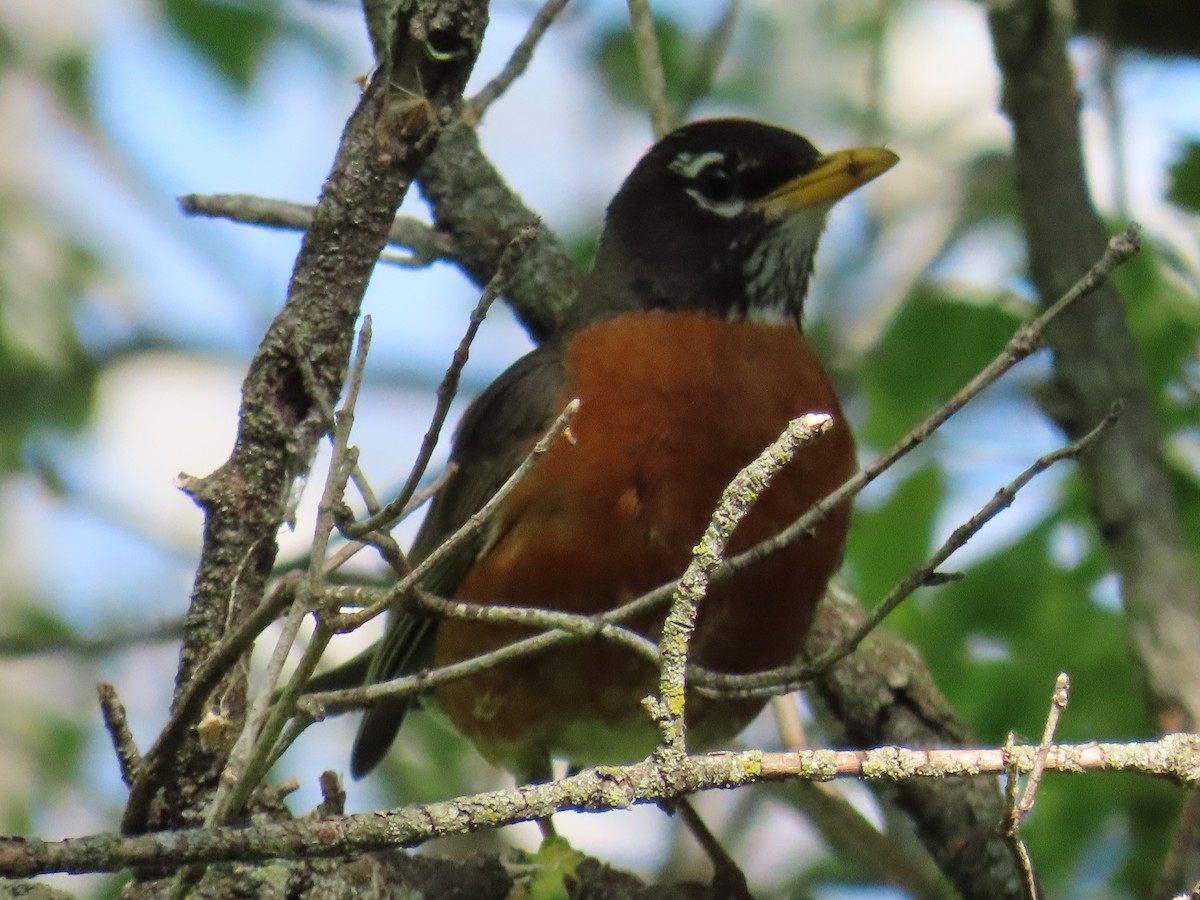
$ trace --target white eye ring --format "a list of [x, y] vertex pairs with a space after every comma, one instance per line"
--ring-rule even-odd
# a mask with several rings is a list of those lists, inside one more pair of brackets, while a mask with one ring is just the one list
[[724, 218], [734, 218], [744, 213], [745, 201], [735, 196], [734, 190], [726, 197], [712, 196], [700, 181], [705, 172], [711, 168], [718, 169], [730, 175], [730, 183], [736, 186], [736, 176], [731, 170], [731, 162], [724, 153], [715, 150], [697, 154], [686, 152], [680, 153], [669, 165], [669, 169], [680, 175], [691, 184], [686, 190], [700, 207]]
[[726, 162], [722, 161], [708, 164], [694, 178], [696, 190], [711, 203], [727, 203], [733, 198], [738, 186], [736, 173], [731, 171]]

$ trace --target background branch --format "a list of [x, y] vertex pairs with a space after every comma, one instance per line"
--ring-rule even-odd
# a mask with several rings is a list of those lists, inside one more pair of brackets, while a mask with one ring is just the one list
[[[1054, 377], [1043, 398], [1047, 412], [1072, 439], [1079, 436], [1121, 399], [1127, 413], [1080, 463], [1091, 514], [1120, 582], [1133, 645], [1164, 731], [1196, 728], [1200, 715], [1200, 593], [1192, 550], [1185, 538], [1161, 450], [1161, 428], [1116, 285], [1101, 286], [1092, 302], [1071, 310], [1046, 336], [1054, 358]], [[1070, 22], [1050, 0], [1009, 0], [990, 3], [990, 27], [1003, 82], [1003, 106], [1013, 125], [1017, 190], [1033, 279], [1044, 305], [1057, 296], [1088, 267], [1104, 241], [1105, 226], [1094, 209], [1086, 185], [1079, 125], [1079, 98], [1065, 44]]]

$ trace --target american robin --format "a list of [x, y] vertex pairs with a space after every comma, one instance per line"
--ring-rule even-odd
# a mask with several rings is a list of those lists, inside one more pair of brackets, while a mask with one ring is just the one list
[[[737, 552], [775, 534], [854, 472], [854, 440], [823, 366], [801, 331], [801, 318], [817, 245], [829, 210], [838, 200], [896, 164], [897, 156], [885, 148], [866, 148], [823, 154], [798, 134], [749, 120], [719, 119], [687, 124], [656, 143], [638, 163], [610, 204], [595, 263], [580, 289], [571, 326], [509, 367], [469, 408], [457, 432], [451, 457], [458, 467], [433, 502], [412, 552], [416, 560], [429, 553], [495, 492], [572, 398], [582, 401], [568, 440], [558, 440], [519, 484], [477, 541], [440, 565], [425, 586], [433, 593], [472, 603], [536, 607], [589, 615], [608, 610], [681, 574], [726, 484], [797, 416], [810, 411], [831, 413], [835, 424], [784, 469], [738, 529], [730, 551]], [[634, 761], [653, 751], [658, 732], [639, 702], [655, 686], [655, 668], [629, 649], [597, 639], [510, 662], [440, 688], [440, 707], [484, 757], [526, 781], [548, 778], [552, 756], [580, 765]], [[850, 514], [844, 506], [824, 521], [813, 535], [710, 590], [703, 602], [690, 650], [693, 662], [715, 671], [741, 674], [786, 664], [797, 656], [827, 582], [840, 564]], [[525, 629], [393, 612], [367, 675], [368, 683], [469, 658], [528, 635]], [[734, 737], [762, 707], [762, 700], [717, 700], [695, 695], [686, 706], [689, 747], [709, 747]], [[377, 766], [397, 734], [408, 703], [384, 700], [365, 712], [353, 751], [351, 769], [357, 778]], [[631, 624], [655, 638], [664, 614], [660, 611]]]

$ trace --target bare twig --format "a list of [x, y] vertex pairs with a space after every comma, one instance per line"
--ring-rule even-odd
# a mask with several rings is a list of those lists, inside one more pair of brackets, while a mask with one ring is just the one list
[[602, 638], [627, 647], [658, 668], [660, 658], [656, 644], [640, 634], [616, 624], [602, 621], [598, 617], [539, 608], [473, 603], [450, 600], [417, 590], [420, 607], [439, 617], [494, 624], [515, 625], [532, 629], [562, 631], [581, 639]]
[[342, 530], [349, 538], [356, 538], [375, 530], [388, 527], [405, 512], [425, 472], [440, 435], [453, 400], [456, 395], [462, 371], [468, 359], [470, 347], [492, 303], [506, 290], [514, 272], [537, 233], [539, 224], [536, 220], [523, 227], [511, 241], [501, 259], [495, 274], [486, 286], [469, 319], [468, 326], [453, 355], [452, 360], [437, 390], [437, 402], [431, 423], [424, 436], [415, 462], [404, 485], [396, 497], [375, 514], [359, 522], [343, 526]]
[[111, 683], [102, 682], [97, 685], [98, 697], [104, 723], [112, 741], [117, 758], [122, 779], [127, 786], [132, 786], [137, 768], [141, 761], [134, 737], [129, 727], [125, 709], [117, 694], [115, 687]]
[[354, 630], [400, 601], [419, 583], [426, 573], [467, 540], [479, 534], [514, 488], [537, 461], [563, 433], [578, 411], [580, 402], [576, 399], [569, 402], [527, 457], [488, 502], [414, 568], [409, 574], [395, 585], [378, 601], [365, 609], [338, 617], [335, 629], [341, 633]]
[[296, 699], [333, 633], [319, 623], [317, 633], [309, 643], [293, 678], [278, 700], [273, 699], [282, 672], [305, 617], [313, 611], [315, 598], [319, 596], [328, 544], [334, 528], [336, 514], [356, 461], [349, 440], [371, 340], [371, 319], [367, 315], [363, 320], [342, 406], [333, 417], [335, 423], [333, 448], [317, 517], [308, 572], [298, 583], [294, 598], [267, 666], [263, 687], [254, 701], [241, 733], [231, 752], [205, 822], [210, 826], [225, 822], [238, 813], [269, 768], [273, 748], [296, 703]]
[[1003, 750], [1007, 763], [1006, 797], [1008, 810], [1005, 826], [1005, 836], [1011, 846], [1023, 876], [1025, 894], [1028, 900], [1039, 900], [1041, 893], [1028, 848], [1020, 834], [1021, 825], [1032, 808], [1038, 787], [1045, 772], [1059, 721], [1069, 699], [1070, 680], [1066, 672], [1057, 677], [1050, 709], [1041, 740], [1035, 753], [1024, 792], [1018, 801], [1019, 785], [1019, 766], [1015, 751], [1015, 736], [1010, 732]]
[[[1025, 900], [1038, 900], [1039, 896], [1038, 884], [1033, 868], [1032, 860], [1027, 847], [1017, 831], [1006, 828], [1005, 838], [1014, 857], [1021, 876], [1021, 887]], [[1002, 749], [1005, 766], [1005, 795], [1007, 807], [1007, 815], [1012, 818], [1018, 802], [1020, 768], [1016, 752], [1016, 741], [1015, 734], [1010, 732]]]
[[728, 0], [720, 17], [713, 25], [701, 43], [698, 62], [689, 82], [680, 106], [678, 121], [687, 121], [694, 105], [710, 93], [718, 69], [726, 54], [734, 31], [742, 0]]
[[1046, 762], [1055, 738], [1057, 729], [1061, 716], [1069, 701], [1070, 679], [1067, 673], [1060, 673], [1056, 680], [1051, 706], [1046, 721], [1042, 738], [1020, 802], [1014, 811], [1011, 824], [1014, 828], [1018, 828], [1033, 807], [1036, 793], [1046, 768]]
[[644, 93], [655, 138], [661, 138], [674, 128], [674, 120], [666, 94], [665, 76], [653, 17], [648, 0], [627, 0], [631, 23], [631, 31]]
[[[457, 800], [306, 822], [266, 823], [244, 828], [186, 829], [132, 836], [94, 835], [58, 842], [0, 838], [0, 877], [24, 877], [53, 872], [93, 872], [152, 866], [178, 867], [198, 863], [343, 856], [418, 843], [436, 835], [460, 834], [545, 817], [562, 808], [597, 811], [649, 803], [660, 804], [700, 790], [798, 778], [808, 779], [853, 778], [886, 781], [1002, 773], [1015, 766], [1021, 772], [1031, 771], [1042, 748], [1034, 746], [933, 750], [889, 746], [871, 750], [823, 750], [800, 753], [717, 753], [685, 757], [671, 781], [662, 778], [656, 761], [586, 770], [555, 782], [465, 797]], [[1200, 735], [1172, 734], [1152, 742], [1117, 744], [1090, 743], [1052, 746], [1046, 755], [1046, 771], [1136, 772], [1164, 778], [1191, 788], [1200, 787]]]
[[[340, 568], [365, 547], [374, 546], [399, 577], [407, 575], [411, 568], [403, 554], [388, 532], [379, 530], [363, 535], [362, 540], [352, 540], [343, 545], [328, 558], [323, 574], [327, 576]], [[409, 502], [401, 512], [397, 521], [401, 521], [421, 506], [439, 491], [456, 468], [455, 463], [451, 463], [428, 484], [414, 493]], [[377, 505], [372, 514], [379, 512]]]
[[833, 418], [827, 414], [809, 413], [789, 422], [784, 432], [736, 475], [725, 488], [687, 568], [681, 578], [659, 639], [660, 677], [657, 696], [643, 701], [660, 729], [661, 749], [677, 756], [686, 752], [684, 722], [686, 699], [686, 674], [690, 643], [701, 601], [707, 593], [710, 577], [722, 562], [729, 541], [740, 523], [769, 485], [801, 448], [817, 439], [833, 425]]
[[256, 609], [237, 630], [227, 635], [196, 669], [193, 676], [177, 699], [166, 724], [138, 767], [135, 783], [131, 788], [127, 810], [141, 811], [148, 804], [163, 775], [168, 760], [173, 757], [186, 735], [199, 718], [205, 702], [215, 687], [251, 648], [255, 640], [278, 616], [293, 597], [300, 573], [294, 573], [278, 582]]
[[522, 39], [514, 50], [501, 72], [465, 103], [462, 115], [464, 120], [473, 125], [477, 125], [490, 105], [496, 101], [524, 72], [532, 59], [533, 53], [537, 45], [569, 0], [547, 0], [535, 15]]
[[[178, 198], [179, 205], [184, 214], [220, 218], [240, 223], [300, 231], [307, 229], [312, 221], [315, 206], [253, 195], [235, 194], [217, 194], [209, 195], [189, 194]], [[410, 268], [423, 268], [440, 259], [456, 259], [456, 244], [451, 236], [419, 220], [407, 217], [396, 217], [386, 237], [389, 245], [407, 249], [408, 253], [402, 256], [395, 256], [387, 261]]]
[[827, 671], [855, 650], [868, 635], [874, 631], [883, 620], [917, 589], [930, 583], [940, 565], [978, 533], [986, 523], [1012, 504], [1016, 496], [1032, 479], [1060, 461], [1077, 459], [1108, 429], [1115, 423], [1120, 414], [1120, 406], [1116, 404], [1107, 417], [1080, 439], [1041, 456], [1010, 482], [1002, 487], [966, 522], [956, 528], [941, 546], [924, 562], [916, 567], [878, 603], [864, 622], [845, 643], [829, 651], [819, 658], [802, 664], [745, 676], [719, 676], [708, 686], [721, 695], [758, 696], [776, 694], [785, 689], [795, 689], [799, 684]]

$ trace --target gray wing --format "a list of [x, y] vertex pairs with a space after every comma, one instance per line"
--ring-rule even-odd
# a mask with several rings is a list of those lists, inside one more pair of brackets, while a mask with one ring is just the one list
[[[521, 358], [492, 383], [470, 406], [456, 431], [451, 459], [458, 467], [434, 499], [409, 556], [418, 564], [487, 502], [511, 475], [561, 410], [553, 408], [562, 388], [561, 345], [550, 341]], [[389, 612], [384, 637], [369, 651], [347, 664], [366, 665], [365, 684], [389, 680], [425, 669], [431, 664], [437, 621], [426, 614], [407, 612]], [[351, 772], [357, 779], [372, 770], [387, 753], [412, 702], [408, 699], [380, 701], [364, 713], [351, 755]], [[439, 596], [452, 597], [481, 550], [485, 536], [478, 535], [441, 560], [422, 582], [424, 588]]]

